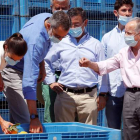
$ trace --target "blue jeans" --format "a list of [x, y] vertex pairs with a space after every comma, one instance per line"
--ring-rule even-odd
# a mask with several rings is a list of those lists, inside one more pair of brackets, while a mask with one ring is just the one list
[[122, 110], [123, 108], [123, 97], [117, 98], [119, 97], [114, 97], [110, 95], [108, 95], [108, 98], [106, 106], [106, 113], [107, 123], [109, 128], [120, 129], [121, 127]]

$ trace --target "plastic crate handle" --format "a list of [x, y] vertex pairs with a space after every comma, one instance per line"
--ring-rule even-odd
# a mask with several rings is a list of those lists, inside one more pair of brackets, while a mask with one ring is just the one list
[[62, 140], [62, 134], [49, 134], [48, 136], [48, 140]]

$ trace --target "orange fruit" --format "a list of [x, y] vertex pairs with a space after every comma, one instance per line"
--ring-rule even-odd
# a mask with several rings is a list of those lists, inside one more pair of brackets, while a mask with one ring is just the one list
[[13, 134], [18, 134], [18, 132], [14, 130], [11, 130], [10, 133]]

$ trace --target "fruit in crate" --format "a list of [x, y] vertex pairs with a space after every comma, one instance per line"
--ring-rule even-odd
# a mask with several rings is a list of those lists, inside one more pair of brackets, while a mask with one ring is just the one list
[[21, 124], [20, 123], [16, 123], [18, 124], [15, 124], [11, 126], [8, 128], [6, 129], [12, 134], [18, 134], [18, 131], [17, 126]]
[[17, 134], [27, 134], [27, 132], [25, 131], [21, 131], [21, 132]]

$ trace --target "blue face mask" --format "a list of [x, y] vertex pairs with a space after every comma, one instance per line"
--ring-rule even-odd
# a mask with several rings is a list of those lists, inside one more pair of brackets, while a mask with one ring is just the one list
[[131, 35], [133, 36], [124, 36], [125, 42], [128, 46], [133, 47], [135, 47], [137, 45], [138, 41], [135, 41], [134, 37], [136, 36]]
[[[65, 14], [66, 13], [69, 11], [67, 10], [62, 10]], [[56, 10], [53, 12], [53, 14], [59, 11], [61, 10]]]
[[131, 18], [132, 20], [132, 16], [128, 17], [119, 15], [119, 19], [118, 20], [120, 24], [125, 26], [130, 20]]
[[18, 60], [16, 61], [7, 56], [6, 55], [5, 60], [7, 63], [8, 64], [12, 66], [16, 65], [16, 64], [21, 61]]
[[69, 33], [71, 36], [76, 38], [81, 36], [83, 32], [83, 31], [81, 27], [77, 27], [75, 28], [70, 28]]

